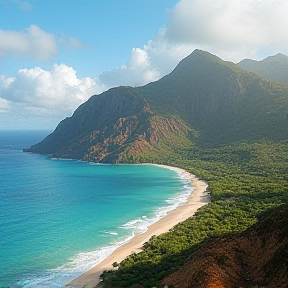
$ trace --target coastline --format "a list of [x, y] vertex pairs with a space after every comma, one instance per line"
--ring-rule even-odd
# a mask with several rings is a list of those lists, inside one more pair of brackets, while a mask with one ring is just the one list
[[143, 244], [149, 240], [154, 235], [159, 235], [168, 231], [176, 225], [194, 215], [195, 212], [201, 207], [211, 202], [209, 193], [206, 190], [208, 186], [205, 182], [200, 180], [194, 175], [183, 169], [175, 167], [155, 164], [148, 164], [150, 165], [154, 165], [172, 170], [180, 174], [184, 174], [186, 178], [190, 180], [194, 190], [188, 198], [186, 202], [175, 209], [167, 213], [168, 214], [148, 227], [147, 231], [134, 237], [128, 242], [118, 248], [110, 255], [102, 261], [70, 282], [65, 285], [66, 287], [75, 288], [81, 288], [85, 286], [85, 288], [91, 288], [96, 286], [100, 280], [99, 278], [103, 271], [115, 269], [111, 264], [115, 262], [120, 263], [125, 258], [133, 252], [138, 253], [142, 251]]

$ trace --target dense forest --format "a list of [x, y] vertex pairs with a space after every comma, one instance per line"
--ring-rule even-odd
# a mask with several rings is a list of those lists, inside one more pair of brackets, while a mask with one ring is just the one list
[[258, 143], [242, 143], [214, 148], [203, 148], [195, 147], [190, 149], [178, 150], [163, 163], [184, 168], [188, 171], [195, 174], [209, 183], [209, 188], [212, 198], [212, 203], [199, 209], [195, 216], [190, 218], [174, 227], [174, 229], [157, 237], [152, 237], [149, 242], [145, 244], [145, 249], [140, 253], [131, 255], [121, 262], [117, 271], [105, 272], [103, 276], [105, 287], [130, 287], [137, 282], [145, 287], [159, 287], [161, 280], [182, 266], [185, 262], [201, 244], [211, 237], [244, 231], [271, 209], [288, 203], [288, 143], [275, 143], [264, 140]]

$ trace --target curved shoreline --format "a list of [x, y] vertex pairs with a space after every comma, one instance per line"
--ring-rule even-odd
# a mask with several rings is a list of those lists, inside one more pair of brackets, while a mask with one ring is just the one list
[[137, 235], [128, 242], [118, 248], [110, 255], [102, 261], [67, 284], [66, 287], [77, 288], [83, 288], [81, 287], [90, 288], [95, 287], [100, 281], [99, 277], [103, 272], [105, 270], [110, 270], [114, 269], [112, 265], [115, 262], [120, 263], [125, 258], [133, 252], [138, 253], [142, 251], [143, 244], [149, 240], [154, 235], [159, 235], [168, 231], [176, 225], [194, 215], [195, 212], [201, 207], [211, 202], [209, 193], [206, 190], [208, 186], [205, 182], [200, 180], [194, 175], [183, 169], [175, 167], [155, 164], [148, 164], [150, 165], [154, 165], [172, 170], [180, 174], [184, 174], [191, 182], [194, 189], [190, 196], [188, 197], [187, 202], [179, 206], [175, 209], [167, 213], [168, 214], [148, 227], [147, 231], [141, 234]]

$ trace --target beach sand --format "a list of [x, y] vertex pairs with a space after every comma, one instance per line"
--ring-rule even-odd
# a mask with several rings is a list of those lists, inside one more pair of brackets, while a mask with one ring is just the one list
[[197, 179], [197, 177], [184, 170], [179, 168], [161, 165], [156, 165], [173, 170], [184, 175], [190, 179], [194, 190], [187, 200], [187, 202], [171, 211], [164, 217], [155, 223], [149, 226], [147, 231], [132, 238], [131, 241], [117, 248], [114, 252], [101, 262], [66, 285], [66, 287], [81, 288], [85, 285], [85, 288], [91, 288], [96, 286], [99, 282], [99, 277], [103, 272], [105, 270], [110, 270], [114, 269], [112, 265], [115, 262], [120, 263], [125, 258], [133, 252], [137, 253], [142, 251], [143, 244], [149, 240], [154, 235], [159, 235], [168, 231], [176, 225], [194, 215], [197, 210], [204, 205], [210, 203], [210, 195], [206, 190], [208, 186], [205, 182]]

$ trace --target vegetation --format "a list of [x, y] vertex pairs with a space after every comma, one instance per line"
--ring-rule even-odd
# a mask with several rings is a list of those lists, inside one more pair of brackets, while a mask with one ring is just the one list
[[288, 85], [288, 72], [287, 68], [288, 62], [288, 57], [285, 55], [278, 53], [280, 54], [274, 55], [276, 56], [271, 56], [261, 61], [250, 60], [248, 59], [243, 60], [237, 64], [240, 67], [245, 70], [253, 72], [260, 76], [270, 80], [275, 81], [286, 82]]
[[117, 87], [92, 97], [85, 103], [78, 107], [72, 116], [61, 121], [55, 131], [42, 141], [26, 150], [32, 152], [53, 154], [54, 157], [81, 159], [87, 161], [116, 163], [126, 161], [130, 163], [134, 161], [133, 157], [139, 157], [143, 154], [152, 156], [163, 155], [163, 146], [170, 155], [174, 144], [189, 146], [196, 144], [215, 146], [231, 144], [240, 141], [258, 142], [264, 139], [275, 141], [284, 141], [288, 139], [288, 96], [288, 86], [284, 83], [268, 81], [252, 73], [243, 70], [233, 63], [224, 61], [217, 57], [207, 52], [196, 50], [186, 58], [168, 75], [157, 81], [144, 86], [135, 88], [127, 87]]
[[221, 287], [260, 287], [264, 288], [287, 287], [288, 280], [287, 267], [288, 231], [288, 205], [283, 205], [268, 211], [259, 221], [246, 230], [240, 233], [232, 233], [211, 238], [200, 246], [185, 263], [179, 270], [165, 278], [161, 285], [168, 287], [194, 288]]
[[132, 254], [120, 263], [117, 271], [103, 273], [105, 287], [129, 287], [134, 284], [140, 284], [146, 287], [158, 287], [160, 281], [166, 276], [177, 270], [185, 261], [199, 246], [202, 242], [211, 237], [243, 231], [255, 223], [262, 213], [280, 205], [288, 202], [288, 146], [282, 143], [264, 142], [258, 143], [241, 143], [213, 148], [202, 148], [196, 147], [176, 151], [164, 163], [170, 165], [179, 166], [197, 175], [209, 183], [209, 190], [212, 196], [212, 203], [201, 208], [196, 215], [179, 224], [172, 230], [157, 237], [152, 237], [149, 242], [145, 244], [145, 249], [140, 254]]

